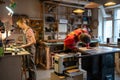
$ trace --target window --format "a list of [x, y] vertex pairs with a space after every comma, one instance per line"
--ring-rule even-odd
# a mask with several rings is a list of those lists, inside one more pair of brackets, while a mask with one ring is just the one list
[[103, 33], [103, 42], [106, 42], [107, 37], [108, 38], [112, 38], [112, 20], [104, 20], [104, 24], [103, 31], [104, 35]]
[[114, 42], [117, 42], [117, 40], [120, 36], [119, 34], [120, 32], [120, 8], [116, 8], [114, 11]]
[[[102, 42], [106, 42], [106, 38], [111, 38], [113, 43], [114, 41], [116, 43], [118, 38], [120, 38], [120, 8], [115, 8], [113, 13], [114, 13], [113, 19], [112, 16], [108, 18], [104, 18], [104, 20], [102, 16], [104, 15], [99, 15], [99, 20], [101, 24], [102, 25], [99, 25], [98, 31], [98, 35], [101, 41]], [[101, 13], [99, 12], [99, 14], [103, 14]]]

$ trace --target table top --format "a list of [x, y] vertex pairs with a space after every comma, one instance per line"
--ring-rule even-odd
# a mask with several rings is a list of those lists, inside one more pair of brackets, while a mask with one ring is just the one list
[[15, 56], [16, 55], [29, 55], [30, 53], [23, 48], [18, 49], [12, 48], [6, 48], [6, 50], [4, 52], [4, 56], [7, 55]]
[[85, 48], [87, 47], [81, 47], [79, 48], [82, 54], [83, 53], [89, 55], [100, 55], [104, 54], [113, 53], [120, 52], [120, 48], [115, 48], [102, 46], [97, 46], [99, 47], [93, 47], [90, 49]]

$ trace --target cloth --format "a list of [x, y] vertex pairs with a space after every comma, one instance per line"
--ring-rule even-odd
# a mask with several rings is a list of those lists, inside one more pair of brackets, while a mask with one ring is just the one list
[[[26, 38], [26, 43], [28, 43], [31, 42], [31, 37], [34, 37], [34, 39], [35, 39], [35, 36], [33, 30], [31, 28], [28, 28], [27, 30], [24, 31], [24, 33]], [[36, 40], [35, 40], [36, 41]]]
[[68, 50], [76, 49], [76, 47], [75, 47], [78, 41], [79, 41], [78, 36], [83, 33], [89, 33], [87, 31], [79, 28], [73, 31], [67, 35], [64, 41], [64, 48], [65, 50], [70, 49]]
[[[26, 56], [25, 58], [27, 58], [25, 60], [27, 68], [28, 68], [29, 78], [32, 80], [36, 80], [36, 68], [34, 60], [35, 62], [35, 55], [36, 49], [35, 48], [35, 44], [33, 44], [29, 46], [24, 49], [27, 50], [30, 54], [31, 52], [30, 56]], [[31, 37], [34, 36], [34, 33], [32, 29], [30, 28], [28, 28], [28, 29], [24, 31], [24, 32], [26, 39], [26, 43], [32, 42], [31, 41]]]
[[[35, 38], [33, 30], [30, 28], [29, 28], [24, 31], [24, 32], [26, 39], [26, 43], [32, 42], [30, 41], [32, 40], [31, 37], [34, 37], [35, 40]], [[29, 46], [25, 48], [25, 49], [31, 53], [35, 61], [35, 52], [36, 54], [35, 44], [33, 44]]]

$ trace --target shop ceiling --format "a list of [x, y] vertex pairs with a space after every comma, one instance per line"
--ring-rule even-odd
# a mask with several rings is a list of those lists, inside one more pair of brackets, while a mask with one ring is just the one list
[[0, 0], [0, 4], [4, 4], [6, 3], [2, 0]]
[[[113, 1], [117, 3], [118, 4], [120, 4], [120, 1], [118, 0], [39, 0], [42, 1], [47, 1], [56, 3], [61, 4], [72, 6], [76, 6], [83, 7], [84, 9], [85, 5], [86, 5], [91, 2], [97, 3], [94, 5], [98, 4], [99, 5], [103, 5], [103, 7], [105, 3], [109, 1]], [[95, 6], [95, 8], [96, 8], [96, 7]]]

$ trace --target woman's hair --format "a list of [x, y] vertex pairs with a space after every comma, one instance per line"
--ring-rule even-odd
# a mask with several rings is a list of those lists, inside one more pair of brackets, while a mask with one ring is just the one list
[[23, 23], [24, 22], [24, 18], [20, 16], [17, 20], [16, 22], [18, 22]]
[[82, 42], [88, 44], [86, 43], [90, 43], [91, 38], [90, 37], [88, 34], [84, 33], [83, 32], [80, 36], [80, 39]]
[[28, 26], [29, 24], [29, 17], [26, 15], [21, 15], [26, 23]]
[[26, 20], [30, 18], [26, 15], [22, 15], [18, 17], [20, 18], [17, 19], [17, 22], [23, 23], [24, 22], [29, 23], [27, 21], [29, 20]]

